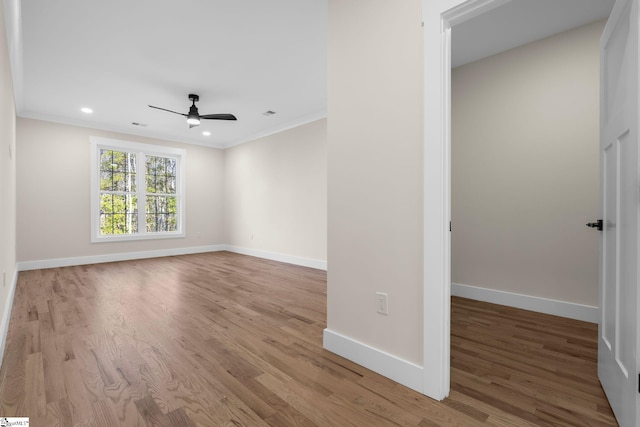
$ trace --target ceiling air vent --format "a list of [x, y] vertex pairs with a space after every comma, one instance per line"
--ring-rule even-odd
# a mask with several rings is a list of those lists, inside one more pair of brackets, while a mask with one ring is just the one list
[[136, 122], [132, 122], [131, 124], [135, 126], [145, 127], [149, 126], [147, 124]]
[[263, 113], [262, 114], [266, 116], [271, 116], [275, 114], [276, 114], [276, 112], [271, 110], [269, 110]]

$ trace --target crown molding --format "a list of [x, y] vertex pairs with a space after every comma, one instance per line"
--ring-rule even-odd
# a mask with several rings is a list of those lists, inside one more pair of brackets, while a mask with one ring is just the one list
[[322, 110], [320, 111], [299, 117], [269, 129], [253, 134], [249, 136], [224, 145], [222, 148], [226, 149], [262, 138], [294, 128], [319, 120], [327, 118], [327, 110]]

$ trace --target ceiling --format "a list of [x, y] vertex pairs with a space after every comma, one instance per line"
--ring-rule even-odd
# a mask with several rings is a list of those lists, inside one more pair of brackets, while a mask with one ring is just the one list
[[[22, 73], [17, 103], [18, 115], [219, 147], [229, 146], [326, 116], [326, 88], [327, 0], [190, 0], [186, 1], [164, 0], [36, 0], [8, 1], [20, 9]], [[199, 94], [199, 114], [233, 113], [239, 121], [203, 120], [200, 126], [189, 129], [185, 117], [149, 108], [148, 104], [187, 113], [190, 105], [188, 93]], [[91, 116], [80, 112], [83, 106], [93, 109]], [[263, 115], [268, 109], [277, 113], [270, 116]], [[147, 127], [131, 125], [134, 121]], [[201, 135], [207, 129], [211, 136]]]
[[[26, 117], [224, 148], [325, 117], [327, 101], [327, 0], [135, 0], [4, 0], [18, 116]], [[453, 65], [461, 65], [607, 16], [614, 0], [513, 0], [505, 5], [455, 27], [453, 31]], [[200, 126], [190, 129], [184, 117], [149, 108], [148, 104], [186, 113], [190, 104], [188, 93], [199, 94], [199, 114], [231, 113], [237, 116], [238, 122], [203, 120]], [[81, 113], [83, 107], [93, 108], [93, 114]], [[267, 110], [276, 111], [274, 115], [263, 115]]]
[[491, 10], [482, 15], [454, 26], [452, 30], [452, 68], [509, 50], [523, 44], [531, 42], [608, 17], [615, 0], [510, 0], [504, 5]]

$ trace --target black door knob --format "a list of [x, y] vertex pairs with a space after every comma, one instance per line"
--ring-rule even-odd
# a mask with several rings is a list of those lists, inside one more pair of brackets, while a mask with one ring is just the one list
[[596, 228], [597, 230], [602, 231], [603, 229], [603, 221], [602, 219], [598, 219], [596, 222], [588, 223], [585, 225], [592, 228]]

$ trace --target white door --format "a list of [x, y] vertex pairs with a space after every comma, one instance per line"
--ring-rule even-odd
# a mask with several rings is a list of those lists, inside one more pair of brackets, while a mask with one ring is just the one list
[[601, 212], [602, 217], [600, 298], [601, 314], [599, 325], [598, 354], [598, 375], [618, 421], [622, 427], [637, 427], [639, 422], [640, 400], [638, 392], [638, 361], [637, 357], [638, 333], [638, 221], [640, 210], [638, 171], [639, 158], [638, 154], [638, 23], [639, 19], [638, 0], [617, 0], [606, 26], [601, 41], [601, 73], [600, 156]]

